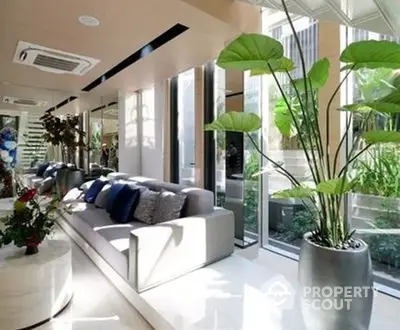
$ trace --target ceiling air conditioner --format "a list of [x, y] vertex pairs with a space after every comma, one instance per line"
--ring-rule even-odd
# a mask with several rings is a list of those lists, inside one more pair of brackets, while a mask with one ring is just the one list
[[92, 69], [100, 61], [96, 59], [88, 57], [53, 49], [30, 43], [22, 41], [19, 41], [14, 57], [13, 62], [35, 67], [43, 71], [61, 74], [73, 74], [82, 76]]
[[43, 101], [31, 99], [15, 97], [5, 96], [4, 97], [3, 95], [2, 100], [3, 103], [12, 104], [25, 107], [43, 107], [47, 105], [47, 101]]

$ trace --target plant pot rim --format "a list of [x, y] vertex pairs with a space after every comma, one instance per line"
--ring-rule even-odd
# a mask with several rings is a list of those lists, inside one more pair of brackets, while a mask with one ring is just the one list
[[368, 245], [362, 239], [358, 238], [354, 238], [354, 240], [360, 243], [361, 245], [359, 248], [355, 249], [346, 249], [348, 250], [337, 249], [330, 247], [323, 246], [319, 245], [314, 242], [311, 241], [310, 238], [312, 236], [312, 232], [308, 232], [303, 235], [303, 239], [306, 243], [311, 245], [314, 247], [322, 249], [327, 251], [341, 253], [360, 253], [364, 252], [368, 249]]

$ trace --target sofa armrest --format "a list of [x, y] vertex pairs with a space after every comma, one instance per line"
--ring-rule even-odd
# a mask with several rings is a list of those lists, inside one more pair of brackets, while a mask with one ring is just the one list
[[213, 212], [209, 214], [186, 217], [150, 226], [135, 229], [130, 232], [129, 261], [129, 280], [136, 290], [140, 292], [155, 286], [230, 255], [234, 250], [234, 217], [233, 212], [222, 208], [215, 208]]

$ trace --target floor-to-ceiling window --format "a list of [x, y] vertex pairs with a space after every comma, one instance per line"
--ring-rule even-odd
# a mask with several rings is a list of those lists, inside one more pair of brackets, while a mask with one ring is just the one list
[[[306, 211], [301, 200], [271, 198], [274, 192], [292, 187], [291, 181], [274, 171], [263, 175], [263, 208], [267, 211], [263, 212], [263, 230], [264, 234], [263, 245], [270, 244], [281, 247], [299, 246], [304, 233], [312, 229], [312, 214]], [[267, 137], [264, 137], [264, 150], [271, 158], [279, 163], [300, 182], [306, 182], [311, 180], [308, 164], [305, 157], [299, 137], [293, 128], [291, 136], [282, 136], [276, 125], [280, 115], [286, 106], [275, 82], [269, 77], [263, 77], [264, 100], [262, 112], [266, 128]], [[275, 21], [274, 25], [269, 26], [271, 11], [263, 11], [263, 33], [268, 35], [280, 41], [284, 48], [284, 55], [292, 59], [296, 63], [296, 68], [291, 74], [293, 79], [302, 78], [300, 55], [292, 32], [287, 20]], [[300, 17], [293, 21], [302, 47], [307, 70], [317, 60], [318, 44], [317, 40], [318, 22], [310, 18]], [[283, 73], [277, 76], [285, 91], [289, 96], [289, 102], [296, 103], [296, 96], [290, 94], [288, 77]], [[267, 163], [263, 158], [263, 165], [268, 167]], [[300, 132], [306, 132], [306, 130], [300, 128]], [[304, 146], [310, 149], [314, 146]]]
[[188, 186], [194, 186], [195, 182], [195, 69], [191, 69], [182, 73], [178, 77], [178, 129], [179, 151], [179, 160], [178, 164], [179, 168], [179, 183]]
[[[390, 280], [399, 290], [400, 286], [400, 155], [400, 149], [399, 145], [384, 144], [371, 147], [353, 166], [354, 175], [358, 178], [357, 184], [352, 194], [350, 201], [351, 224], [358, 235], [368, 243], [375, 272], [384, 280]], [[355, 72], [349, 81], [347, 88], [347, 102], [351, 103], [366, 100], [373, 100], [387, 95], [400, 87], [400, 76], [396, 70], [384, 68], [377, 69], [362, 69]], [[352, 117], [352, 141], [355, 145], [354, 152], [361, 150], [365, 146], [360, 137], [361, 133], [374, 129], [387, 130], [400, 130], [400, 116], [396, 114], [384, 114], [380, 113], [366, 114], [359, 113]], [[388, 40], [399, 42], [400, 40], [393, 37], [353, 28], [344, 28], [342, 36], [343, 45], [362, 40]], [[361, 120], [367, 120], [366, 125], [362, 125]]]

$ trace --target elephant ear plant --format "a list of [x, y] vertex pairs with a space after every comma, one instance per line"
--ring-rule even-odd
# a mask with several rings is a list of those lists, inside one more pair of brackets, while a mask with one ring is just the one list
[[[279, 90], [283, 102], [274, 113], [274, 122], [283, 136], [292, 136], [296, 134], [305, 155], [314, 184], [307, 186], [261, 150], [249, 133], [261, 129], [261, 118], [254, 113], [236, 112], [228, 112], [221, 115], [213, 122], [206, 125], [206, 130], [242, 132], [246, 134], [257, 150], [277, 172], [285, 176], [292, 184], [293, 188], [276, 192], [274, 197], [285, 198], [297, 198], [308, 201], [303, 204], [314, 215], [313, 230], [305, 235], [300, 251], [299, 274], [300, 288], [303, 288], [302, 310], [309, 330], [360, 329], [368, 329], [372, 307], [373, 293], [355, 296], [351, 300], [351, 306], [343, 307], [343, 288], [349, 287], [355, 290], [362, 287], [373, 288], [371, 260], [366, 243], [355, 237], [344, 214], [344, 196], [351, 191], [356, 183], [357, 177], [352, 177], [351, 164], [374, 144], [400, 143], [400, 133], [396, 131], [374, 130], [366, 131], [368, 121], [377, 113], [393, 114], [400, 112], [400, 89], [394, 89], [386, 96], [362, 101], [344, 106], [340, 109], [334, 108], [333, 102], [343, 84], [351, 73], [363, 69], [400, 69], [400, 45], [394, 42], [369, 40], [352, 43], [344, 49], [340, 56], [340, 60], [343, 64], [341, 69], [343, 78], [333, 91], [328, 102], [319, 108], [318, 99], [318, 90], [324, 87], [329, 77], [330, 62], [326, 57], [316, 61], [308, 71], [299, 39], [287, 9], [286, 2], [282, 0], [282, 4], [300, 55], [300, 66], [302, 78], [294, 79], [292, 71], [296, 68], [293, 60], [284, 56], [284, 49], [280, 42], [268, 36], [259, 34], [243, 34], [226, 46], [217, 58], [217, 66], [231, 70], [250, 71], [250, 76], [271, 75]], [[333, 111], [347, 111], [347, 121], [344, 133], [336, 149], [330, 139], [330, 118]], [[353, 114], [361, 113], [361, 134], [356, 137], [352, 146], [348, 147], [345, 158], [339, 163], [339, 155], [349, 136]], [[329, 287], [338, 294], [328, 297], [331, 309], [317, 309], [309, 302], [319, 298], [312, 296], [314, 287], [323, 288]], [[278, 74], [287, 76], [288, 86], [283, 86], [278, 78]], [[323, 124], [319, 122], [319, 112], [323, 112], [326, 120]], [[361, 139], [365, 146], [359, 150]]]
[[[345, 64], [341, 70], [346, 74], [333, 92], [329, 101], [324, 109], [319, 109], [317, 102], [318, 89], [324, 87], [329, 75], [329, 60], [325, 58], [318, 60], [307, 73], [303, 53], [296, 33], [293, 28], [293, 34], [300, 50], [301, 68], [304, 78], [294, 79], [291, 72], [295, 67], [294, 62], [283, 55], [283, 45], [269, 36], [258, 34], [243, 34], [228, 45], [219, 55], [217, 65], [225, 69], [234, 69], [244, 71], [250, 70], [251, 76], [267, 74], [273, 77], [281, 94], [283, 103], [275, 113], [274, 123], [284, 137], [297, 134], [306, 157], [315, 186], [309, 187], [302, 184], [281, 165], [262, 152], [249, 133], [261, 129], [261, 118], [254, 113], [236, 112], [228, 112], [221, 115], [213, 122], [206, 125], [206, 130], [242, 132], [246, 134], [260, 154], [268, 160], [278, 172], [288, 178], [295, 187], [275, 193], [275, 197], [284, 198], [309, 198], [318, 212], [312, 238], [318, 245], [340, 249], [347, 248], [354, 232], [350, 230], [347, 219], [343, 218], [342, 213], [345, 193], [349, 193], [357, 180], [349, 177], [350, 165], [374, 144], [400, 142], [400, 132], [377, 130], [365, 132], [356, 138], [341, 169], [339, 162], [340, 149], [348, 137], [353, 113], [357, 112], [362, 113], [362, 126], [375, 112], [388, 113], [400, 113], [400, 89], [395, 90], [385, 97], [343, 106], [341, 110], [350, 111], [348, 123], [336, 151], [332, 149], [330, 138], [330, 116], [332, 112], [340, 110], [332, 108], [332, 102], [350, 73], [363, 68], [373, 69], [378, 68], [400, 68], [400, 45], [393, 42], [368, 40], [352, 43], [341, 53], [340, 60]], [[277, 76], [278, 72], [287, 75], [290, 82], [290, 93], [285, 91]], [[319, 111], [326, 111], [326, 127], [321, 127], [318, 120]], [[356, 150], [361, 138], [367, 143], [362, 150]]]

